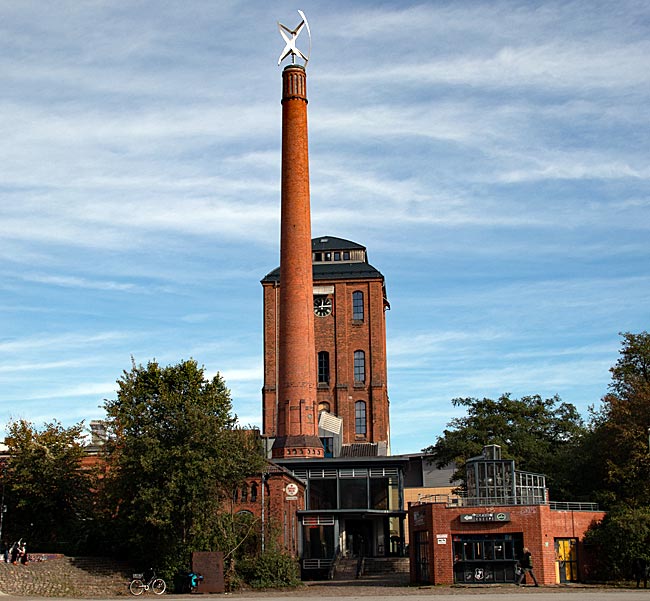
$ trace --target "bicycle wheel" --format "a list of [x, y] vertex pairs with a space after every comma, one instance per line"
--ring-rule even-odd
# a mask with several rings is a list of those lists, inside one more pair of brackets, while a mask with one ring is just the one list
[[141, 595], [145, 589], [145, 585], [143, 581], [139, 579], [135, 579], [130, 582], [129, 588], [130, 592], [135, 596]]
[[164, 580], [160, 578], [157, 578], [152, 582], [151, 587], [152, 590], [155, 594], [160, 595], [164, 593], [166, 589], [166, 584]]

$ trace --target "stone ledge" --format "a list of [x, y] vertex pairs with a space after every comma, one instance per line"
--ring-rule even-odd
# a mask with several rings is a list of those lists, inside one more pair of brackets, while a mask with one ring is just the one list
[[103, 558], [76, 558], [59, 556], [54, 558], [46, 554], [34, 554], [33, 557], [45, 560], [29, 562], [25, 565], [0, 562], [0, 593], [7, 595], [26, 596], [61, 597], [80, 596], [78, 597], [96, 597], [119, 596], [128, 594], [128, 584], [131, 574], [125, 563]]

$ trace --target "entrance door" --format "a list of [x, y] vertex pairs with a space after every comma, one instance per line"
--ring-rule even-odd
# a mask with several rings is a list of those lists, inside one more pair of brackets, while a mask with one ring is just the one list
[[346, 519], [345, 523], [346, 537], [346, 546], [348, 551], [352, 557], [370, 557], [374, 555], [372, 546], [373, 538], [373, 533], [372, 522], [368, 520], [356, 520]]
[[424, 530], [415, 532], [415, 538], [416, 570], [416, 582], [424, 584], [430, 584], [429, 553], [429, 542], [428, 531]]
[[495, 533], [493, 534], [481, 534], [453, 535], [454, 571], [454, 579], [456, 583], [475, 584], [487, 584], [515, 582], [515, 548], [521, 548], [522, 533], [505, 534]]
[[556, 575], [556, 583], [578, 582], [578, 575], [577, 538], [566, 538], [562, 539], [555, 539]]

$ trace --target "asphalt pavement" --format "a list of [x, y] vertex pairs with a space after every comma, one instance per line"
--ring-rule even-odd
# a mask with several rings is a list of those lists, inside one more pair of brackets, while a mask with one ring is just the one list
[[[437, 587], [391, 587], [352, 585], [331, 585], [321, 583], [313, 584], [287, 591], [249, 591], [234, 593], [202, 595], [179, 595], [167, 594], [162, 597], [158, 597], [148, 594], [141, 598], [147, 597], [151, 601], [155, 598], [165, 601], [184, 601], [205, 599], [226, 601], [229, 597], [234, 601], [260, 601], [269, 597], [277, 601], [296, 601], [300, 599], [311, 601], [316, 597], [321, 601], [359, 600], [363, 601], [369, 597], [381, 597], [383, 601], [390, 601], [390, 597], [398, 598], [409, 597], [409, 601], [433, 601], [439, 597], [454, 597], [454, 601], [562, 601], [566, 599], [570, 601], [650, 601], [650, 589], [610, 588], [596, 586], [580, 585], [542, 587], [502, 585], [469, 587], [463, 586]], [[17, 597], [2, 595], [2, 601], [28, 601], [32, 599], [45, 599], [41, 597]], [[76, 601], [103, 601], [103, 597], [78, 597]], [[125, 600], [121, 597], [105, 597], [106, 601]]]

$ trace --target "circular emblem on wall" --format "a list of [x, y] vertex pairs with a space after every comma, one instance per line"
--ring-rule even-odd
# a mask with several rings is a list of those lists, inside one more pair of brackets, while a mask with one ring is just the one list
[[298, 494], [298, 490], [299, 490], [297, 485], [293, 483], [290, 483], [286, 485], [285, 490], [286, 494], [290, 496], [295, 496]]

